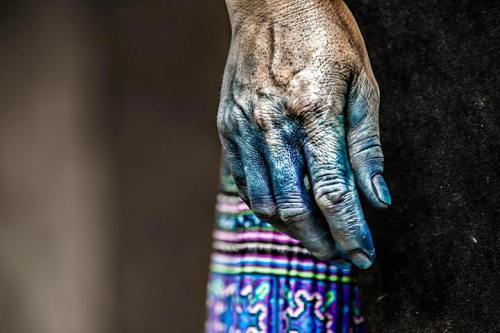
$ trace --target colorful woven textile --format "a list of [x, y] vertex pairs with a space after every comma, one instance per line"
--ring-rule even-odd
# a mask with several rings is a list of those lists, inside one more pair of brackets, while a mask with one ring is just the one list
[[342, 268], [330, 263], [320, 261], [309, 255], [299, 242], [277, 231], [267, 223], [258, 219], [236, 195], [227, 192], [217, 197], [217, 213], [209, 282], [208, 287], [206, 333], [227, 332], [249, 333], [266, 332], [272, 333], [285, 332], [289, 333], [332, 332], [363, 332], [363, 320], [360, 313], [357, 287], [354, 285], [351, 268]]

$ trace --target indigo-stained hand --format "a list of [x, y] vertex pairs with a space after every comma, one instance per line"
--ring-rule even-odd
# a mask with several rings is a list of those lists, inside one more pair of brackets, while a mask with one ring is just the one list
[[317, 258], [327, 260], [342, 258], [361, 268], [369, 268], [375, 257], [375, 249], [361, 206], [358, 192], [362, 193], [373, 207], [386, 208], [392, 201], [383, 177], [383, 156], [380, 143], [378, 118], [379, 92], [362, 38], [355, 21], [342, 0], [227, 0], [233, 34], [224, 77], [217, 123], [227, 162], [243, 199], [257, 216], [298, 240]]

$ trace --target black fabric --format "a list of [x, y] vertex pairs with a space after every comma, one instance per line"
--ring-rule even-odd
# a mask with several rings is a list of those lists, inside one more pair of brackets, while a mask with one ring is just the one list
[[376, 266], [368, 272], [361, 272], [362, 290], [369, 332], [500, 332], [498, 267], [499, 179], [500, 130], [499, 97], [500, 55], [498, 51], [500, 6], [497, 1], [433, 0], [355, 0], [347, 2], [358, 22], [363, 33], [381, 91], [381, 123], [382, 139], [386, 160], [386, 175], [393, 199], [393, 208], [383, 213], [367, 208], [367, 217], [375, 237], [378, 258]]

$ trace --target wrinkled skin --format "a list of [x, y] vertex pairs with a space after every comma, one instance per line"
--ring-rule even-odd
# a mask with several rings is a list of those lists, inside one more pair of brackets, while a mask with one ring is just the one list
[[218, 127], [226, 159], [244, 202], [248, 203], [256, 215], [297, 239], [315, 256], [324, 260], [343, 258], [362, 268], [370, 267], [375, 257], [373, 242], [361, 208], [358, 191], [363, 193], [370, 204], [378, 208], [387, 208], [391, 200], [383, 176], [383, 157], [380, 143], [378, 122], [379, 90], [372, 72], [362, 37], [350, 12], [342, 1], [322, 0], [227, 0], [233, 34], [225, 71], [218, 115]]

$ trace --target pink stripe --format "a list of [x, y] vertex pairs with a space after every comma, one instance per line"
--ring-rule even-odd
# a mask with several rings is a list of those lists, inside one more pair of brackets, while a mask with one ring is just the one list
[[251, 241], [255, 242], [262, 241], [267, 241], [277, 243], [291, 244], [296, 245], [300, 243], [300, 242], [282, 233], [269, 231], [263, 232], [256, 231], [240, 232], [232, 232], [220, 231], [218, 230], [214, 232], [214, 238], [221, 241], [238, 242], [242, 242]]
[[216, 209], [218, 212], [229, 213], [239, 213], [244, 212], [250, 210], [248, 206], [244, 203], [232, 204], [219, 203], [216, 205]]

